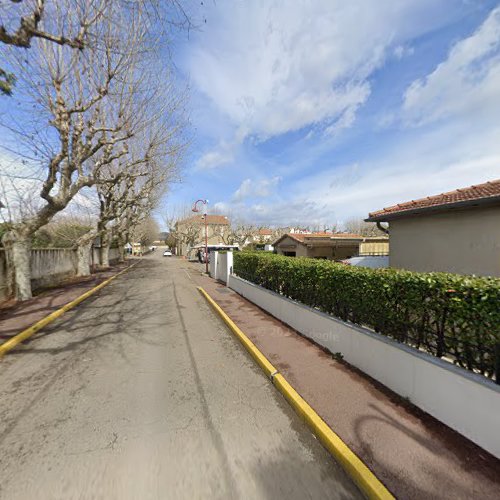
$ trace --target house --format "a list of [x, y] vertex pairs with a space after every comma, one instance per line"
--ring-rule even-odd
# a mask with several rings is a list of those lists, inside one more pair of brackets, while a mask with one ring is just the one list
[[364, 238], [359, 235], [343, 233], [312, 233], [308, 234], [298, 233], [288, 233], [279, 238], [274, 244], [274, 248], [278, 254], [293, 257], [307, 257], [334, 260], [342, 260], [358, 255], [360, 244]]
[[256, 231], [256, 233], [253, 237], [253, 243], [262, 244], [264, 244], [270, 242], [273, 238], [273, 232], [271, 229], [265, 228], [261, 228]]
[[500, 179], [396, 205], [368, 214], [367, 222], [389, 222], [390, 250], [389, 263], [391, 267], [424, 272], [436, 271], [487, 276], [500, 276]]
[[[176, 255], [185, 255], [190, 258], [194, 257], [192, 249], [200, 245], [205, 243], [205, 216], [197, 214], [181, 220], [176, 223], [173, 233], [177, 241], [176, 250]], [[207, 215], [206, 223], [208, 236], [208, 245], [222, 245], [224, 235], [229, 231], [230, 225], [229, 219], [225, 216], [221, 215]]]

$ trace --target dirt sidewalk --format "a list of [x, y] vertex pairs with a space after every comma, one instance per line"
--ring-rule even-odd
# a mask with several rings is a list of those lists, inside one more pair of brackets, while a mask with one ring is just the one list
[[389, 489], [398, 499], [469, 499], [473, 498], [496, 499], [500, 497], [500, 461], [454, 431], [347, 364], [334, 360], [331, 355], [220, 283], [194, 272], [193, 279], [208, 292], [230, 317], [280, 371], [301, 395], [351, 448]]
[[52, 288], [41, 290], [30, 300], [18, 303], [14, 302], [6, 302], [0, 305], [0, 344], [32, 325], [36, 322], [43, 318], [102, 282], [132, 264], [135, 260], [130, 260], [113, 266], [109, 269], [100, 271], [88, 277], [74, 279]]

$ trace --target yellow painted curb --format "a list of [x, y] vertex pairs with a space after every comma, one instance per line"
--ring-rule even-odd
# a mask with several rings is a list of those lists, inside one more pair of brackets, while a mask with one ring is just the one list
[[384, 500], [394, 499], [394, 497], [359, 458], [325, 422], [321, 418], [314, 410], [296, 391], [267, 359], [254, 344], [236, 325], [202, 287], [197, 287], [218, 314], [243, 344], [252, 356], [263, 369], [266, 375], [270, 377], [275, 386], [287, 400], [294, 410], [306, 423], [321, 442], [340, 464], [367, 498], [371, 499]]
[[210, 304], [222, 318], [227, 325], [238, 338], [250, 354], [263, 370], [268, 377], [278, 372], [277, 370], [258, 349], [253, 343], [236, 325], [210, 296], [202, 287], [198, 287], [198, 289], [204, 296]]
[[133, 267], [138, 264], [138, 261], [125, 269], [114, 275], [70, 302], [66, 304], [61, 308], [48, 315], [2, 344], [0, 346], [0, 358], [19, 344], [30, 337], [47, 325], [51, 323], [68, 311], [104, 287], [116, 278]]

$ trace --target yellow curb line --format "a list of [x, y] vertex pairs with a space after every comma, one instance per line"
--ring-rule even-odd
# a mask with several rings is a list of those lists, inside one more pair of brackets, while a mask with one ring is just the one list
[[51, 323], [68, 311], [101, 289], [122, 274], [138, 264], [140, 262], [136, 262], [125, 269], [114, 275], [70, 302], [66, 304], [61, 308], [55, 311], [0, 345], [0, 358], [19, 344], [30, 337], [47, 325]]
[[297, 392], [260, 351], [255, 345], [238, 327], [202, 287], [198, 287], [198, 289], [231, 330], [238, 338], [250, 354], [263, 369], [267, 376], [271, 378], [273, 384], [286, 399], [296, 412], [306, 423], [321, 442], [340, 464], [367, 498], [385, 500], [394, 499], [394, 497], [359, 458], [323, 420], [314, 410]]

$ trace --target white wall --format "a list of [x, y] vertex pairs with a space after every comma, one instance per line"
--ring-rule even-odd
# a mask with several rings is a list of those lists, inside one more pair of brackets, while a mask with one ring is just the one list
[[295, 302], [234, 276], [230, 276], [228, 286], [243, 296], [302, 334], [326, 348], [332, 353], [341, 352], [346, 361], [380, 382], [401, 396], [409, 398], [411, 402], [499, 458], [500, 454], [500, 387], [483, 377], [466, 371], [444, 361], [367, 330], [342, 321]]
[[358, 257], [353, 257], [344, 261], [348, 263], [353, 266], [365, 267], [374, 269], [379, 268], [385, 268], [389, 267], [389, 256], [360, 256]]
[[209, 272], [211, 278], [217, 279], [217, 268], [219, 252], [215, 251], [217, 252], [213, 252], [210, 254], [209, 263]]
[[228, 277], [232, 272], [233, 264], [233, 252], [228, 251], [223, 253], [217, 252], [212, 252], [210, 259], [210, 276], [215, 279], [227, 283]]

